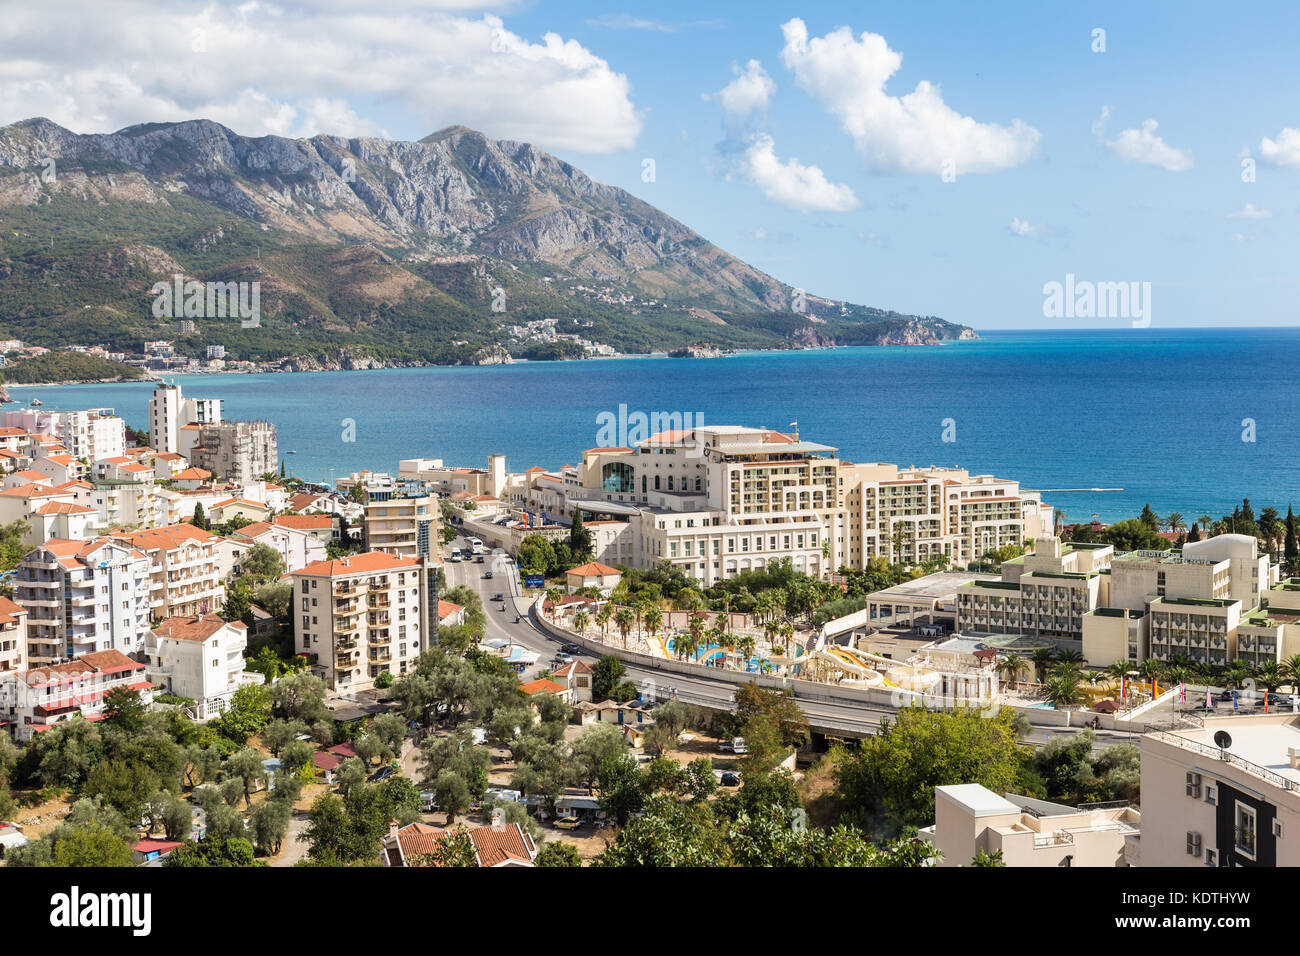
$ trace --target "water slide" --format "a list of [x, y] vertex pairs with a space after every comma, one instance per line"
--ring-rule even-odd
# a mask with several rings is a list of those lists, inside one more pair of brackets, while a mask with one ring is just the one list
[[882, 682], [889, 686], [896, 686], [876, 670], [871, 664], [867, 656], [852, 650], [834, 645], [828, 645], [813, 653], [813, 657], [826, 660], [837, 668], [853, 675], [857, 679], [873, 683]]

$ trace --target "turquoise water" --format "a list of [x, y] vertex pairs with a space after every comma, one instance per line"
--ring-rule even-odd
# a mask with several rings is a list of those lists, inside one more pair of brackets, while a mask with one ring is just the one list
[[[278, 426], [282, 456], [291, 472], [323, 482], [361, 468], [393, 472], [400, 458], [433, 457], [454, 465], [483, 466], [489, 453], [504, 452], [511, 470], [576, 463], [582, 450], [598, 444], [598, 415], [619, 411], [699, 413], [708, 424], [735, 423], [783, 429], [797, 419], [801, 437], [837, 446], [847, 460], [952, 465], [1020, 480], [1027, 489], [1123, 487], [1123, 492], [1046, 495], [1073, 520], [1134, 516], [1147, 501], [1160, 513], [1221, 515], [1248, 496], [1255, 507], [1300, 505], [1295, 423], [1300, 422], [1300, 329], [1251, 329], [986, 332], [980, 340], [925, 347], [750, 353], [719, 359], [640, 359], [298, 374], [179, 376], [188, 395], [223, 398], [228, 418], [268, 418]], [[37, 394], [50, 409], [113, 406], [132, 424], [143, 427], [150, 384], [15, 389], [21, 403]], [[1243, 419], [1254, 419], [1255, 442], [1243, 442]]]

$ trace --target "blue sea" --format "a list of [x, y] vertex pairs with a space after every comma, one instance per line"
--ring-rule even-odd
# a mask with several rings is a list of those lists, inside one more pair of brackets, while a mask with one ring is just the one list
[[[176, 375], [188, 396], [223, 398], [227, 418], [267, 418], [277, 425], [281, 455], [290, 473], [324, 482], [359, 469], [394, 471], [400, 458], [438, 457], [453, 465], [483, 466], [489, 453], [505, 453], [509, 470], [577, 463], [582, 450], [598, 444], [599, 415], [620, 411], [697, 413], [705, 424], [744, 424], [785, 430], [796, 420], [801, 437], [838, 447], [847, 460], [946, 465], [1017, 479], [1028, 489], [1119, 487], [1123, 491], [1045, 494], [1071, 520], [1113, 520], [1136, 515], [1147, 501], [1161, 515], [1178, 510], [1188, 522], [1204, 512], [1219, 517], [1248, 496], [1255, 508], [1299, 506], [1300, 328], [1243, 329], [982, 332], [980, 340], [931, 346], [746, 353], [715, 359], [652, 358], [515, 364], [506, 366], [252, 375]], [[18, 402], [37, 396], [51, 409], [111, 406], [133, 426], [144, 427], [150, 383], [13, 389]]]

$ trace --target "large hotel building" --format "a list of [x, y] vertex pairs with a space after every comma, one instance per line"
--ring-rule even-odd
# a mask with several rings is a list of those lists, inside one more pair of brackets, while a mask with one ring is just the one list
[[593, 534], [597, 560], [647, 568], [666, 560], [707, 586], [725, 577], [789, 557], [796, 569], [821, 578], [843, 567], [860, 568], [876, 557], [917, 562], [946, 558], [958, 567], [1004, 545], [1019, 545], [1051, 528], [1051, 511], [1035, 493], [1022, 492], [1017, 483], [953, 468], [902, 468], [884, 463], [856, 464], [839, 459], [834, 447], [800, 439], [796, 434], [736, 426], [712, 426], [659, 433], [633, 447], [591, 448], [583, 452], [580, 466], [568, 466], [558, 475], [533, 470], [508, 485], [510, 504], [570, 520], [579, 509]]

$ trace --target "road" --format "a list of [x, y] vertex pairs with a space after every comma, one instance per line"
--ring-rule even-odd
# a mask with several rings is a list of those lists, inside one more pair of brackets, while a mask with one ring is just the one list
[[[552, 666], [550, 662], [562, 643], [537, 626], [531, 616], [531, 606], [536, 597], [524, 595], [513, 559], [503, 553], [484, 555], [484, 563], [445, 561], [445, 571], [449, 588], [464, 585], [479, 593], [487, 620], [485, 639], [501, 639], [540, 653], [540, 660], [522, 676], [527, 679]], [[884, 705], [833, 702], [798, 698], [800, 706], [812, 725], [854, 736], [876, 733], [882, 719], [892, 716], [894, 709]], [[678, 700], [714, 709], [731, 709], [735, 685], [706, 678], [666, 673], [628, 665], [628, 678], [637, 683], [646, 680], [656, 682], [661, 700], [675, 688]], [[1037, 746], [1062, 733], [1075, 733], [1077, 729], [1035, 726], [1022, 740]], [[1097, 748], [1136, 741], [1136, 735], [1099, 730]], [[447, 557], [454, 550], [468, 548], [467, 539], [460, 537], [446, 549]], [[598, 656], [584, 652], [573, 656], [594, 663]], [[491, 599], [498, 593], [504, 594], [505, 602], [496, 602]], [[487, 579], [482, 575], [490, 570], [494, 577]]]

